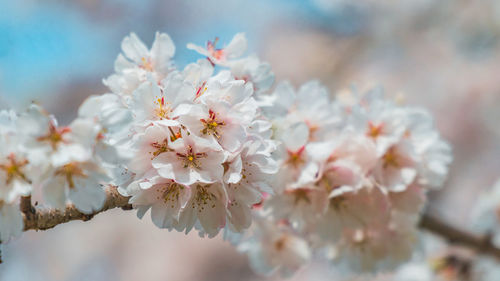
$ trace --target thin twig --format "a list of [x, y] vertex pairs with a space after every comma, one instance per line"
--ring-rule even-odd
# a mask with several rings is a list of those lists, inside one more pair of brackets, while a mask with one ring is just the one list
[[[85, 214], [77, 210], [75, 206], [70, 204], [67, 206], [65, 210], [45, 209], [31, 207], [34, 212], [24, 212], [24, 231], [31, 230], [46, 230], [54, 227], [60, 224], [75, 220], [87, 221], [93, 218], [96, 214], [115, 208], [121, 208], [125, 210], [130, 210], [131, 206], [128, 201], [130, 199], [119, 194], [116, 187], [111, 186], [106, 189], [106, 199], [103, 208], [100, 210], [90, 214]], [[21, 204], [21, 208], [23, 211], [23, 207]]]
[[433, 216], [428, 213], [424, 213], [420, 222], [420, 227], [440, 236], [447, 240], [450, 243], [458, 244], [472, 248], [479, 253], [489, 255], [500, 259], [500, 249], [493, 245], [490, 235], [479, 235], [468, 232], [458, 228], [438, 218]]

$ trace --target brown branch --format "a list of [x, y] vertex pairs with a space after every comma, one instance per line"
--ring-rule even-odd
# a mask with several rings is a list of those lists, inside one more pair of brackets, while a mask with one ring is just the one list
[[440, 236], [447, 240], [449, 243], [462, 245], [471, 248], [479, 253], [488, 255], [500, 259], [500, 249], [493, 245], [490, 235], [480, 235], [471, 233], [458, 228], [438, 218], [433, 216], [428, 213], [424, 213], [420, 222], [420, 227]]
[[23, 214], [33, 214], [35, 211], [34, 207], [32, 206], [31, 199], [31, 195], [27, 196], [22, 196], [20, 202], [20, 209]]
[[[87, 221], [93, 218], [97, 214], [115, 208], [121, 208], [125, 210], [129, 210], [133, 208], [129, 202], [129, 197], [125, 197], [119, 194], [116, 187], [110, 186], [106, 191], [106, 200], [102, 209], [91, 214], [85, 214], [80, 212], [72, 205], [68, 205], [65, 210], [43, 209], [31, 206], [31, 196], [22, 197], [20, 208], [24, 215], [24, 230], [44, 230], [52, 228], [60, 224], [75, 220]], [[479, 253], [489, 255], [500, 259], [500, 249], [494, 246], [489, 235], [479, 235], [467, 232], [427, 213], [423, 213], [420, 223], [420, 227], [442, 237], [451, 243], [458, 244], [472, 248]]]
[[65, 210], [34, 208], [31, 204], [31, 197], [24, 197], [21, 201], [21, 209], [24, 215], [24, 231], [31, 230], [46, 230], [54, 227], [60, 224], [75, 220], [87, 221], [93, 218], [96, 214], [115, 208], [121, 208], [125, 210], [129, 210], [133, 208], [128, 201], [130, 199], [119, 194], [116, 187], [112, 186], [106, 189], [106, 199], [102, 209], [91, 214], [84, 214], [77, 210], [73, 205], [69, 204]]

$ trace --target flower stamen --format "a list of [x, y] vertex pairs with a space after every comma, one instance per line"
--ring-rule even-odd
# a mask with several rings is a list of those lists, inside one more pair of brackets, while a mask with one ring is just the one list
[[188, 149], [186, 154], [177, 153], [177, 155], [180, 159], [184, 161], [184, 168], [188, 168], [189, 167], [198, 169], [201, 168], [198, 159], [206, 157], [208, 155], [205, 153], [195, 153], [192, 147], [188, 145]]
[[49, 142], [53, 150], [57, 150], [57, 146], [60, 142], [64, 142], [63, 135], [71, 131], [70, 127], [57, 128], [54, 123], [51, 120], [49, 123], [49, 131], [46, 135], [38, 137], [36, 141], [43, 142]]
[[207, 119], [200, 119], [200, 120], [204, 125], [205, 127], [200, 131], [205, 135], [213, 135], [217, 138], [220, 138], [221, 136], [217, 129], [218, 129], [219, 126], [224, 126], [226, 122], [222, 121], [218, 121], [216, 117], [216, 113], [211, 110], [209, 110], [209, 118]]
[[28, 164], [28, 160], [24, 159], [24, 160], [18, 162], [15, 156], [12, 152], [6, 159], [10, 162], [7, 164], [0, 164], [0, 169], [5, 171], [7, 175], [6, 182], [6, 184], [10, 184], [15, 178], [18, 178], [28, 183], [30, 183], [30, 181], [25, 175], [22, 170], [22, 168]]

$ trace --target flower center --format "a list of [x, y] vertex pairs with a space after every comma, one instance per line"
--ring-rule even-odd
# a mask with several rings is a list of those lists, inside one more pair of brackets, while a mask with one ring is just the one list
[[296, 151], [292, 151], [288, 150], [287, 152], [288, 154], [288, 158], [285, 163], [288, 164], [292, 165], [293, 167], [297, 168], [302, 164], [304, 163], [303, 155], [302, 155], [305, 149], [305, 146], [303, 146], [298, 150]]
[[30, 183], [30, 181], [25, 175], [22, 170], [23, 167], [29, 163], [28, 160], [24, 159], [24, 160], [18, 162], [15, 157], [16, 156], [12, 153], [7, 157], [8, 163], [6, 164], [0, 164], [0, 169], [3, 170], [7, 174], [6, 179], [6, 184], [10, 184], [15, 178], [18, 178], [28, 183]]
[[383, 156], [383, 166], [384, 168], [393, 167], [397, 168], [400, 167], [400, 163], [399, 165], [397, 154], [394, 148], [390, 148]]
[[71, 129], [67, 127], [59, 128], [56, 127], [54, 123], [51, 120], [49, 123], [49, 131], [46, 135], [38, 137], [36, 141], [45, 142], [49, 142], [53, 150], [57, 150], [57, 146], [60, 142], [64, 142], [63, 135], [71, 131]]
[[65, 177], [66, 180], [70, 189], [74, 188], [75, 186], [74, 180], [74, 176], [82, 177], [86, 177], [85, 173], [84, 173], [82, 168], [77, 164], [79, 163], [69, 163], [59, 168], [55, 171], [55, 175], [57, 176], [61, 176]]
[[[207, 49], [211, 56], [216, 59], [219, 60], [223, 59], [225, 55], [224, 49], [218, 49], [217, 50], [216, 45], [219, 39], [217, 36], [214, 41], [208, 41], [207, 44]], [[213, 63], [209, 58], [209, 60], [213, 65]]]
[[218, 131], [218, 127], [226, 125], [225, 124], [225, 122], [217, 120], [216, 113], [211, 110], [209, 112], [209, 118], [207, 119], [200, 119], [200, 121], [204, 124], [204, 128], [200, 131], [205, 135], [212, 135], [216, 137], [216, 138], [220, 138], [220, 134]]
[[172, 110], [171, 109], [168, 102], [165, 101], [164, 97], [160, 97], [162, 98], [158, 98], [155, 102], [158, 106], [155, 110], [155, 116], [161, 120], [166, 119], [170, 119], [169, 116]]
[[367, 136], [372, 138], [375, 139], [380, 136], [383, 132], [383, 124], [380, 124], [376, 125], [371, 122], [368, 122], [368, 129], [366, 133]]
[[184, 168], [194, 168], [199, 169], [201, 168], [198, 160], [207, 156], [207, 154], [205, 153], [195, 153], [192, 147], [188, 145], [188, 148], [185, 154], [177, 153], [177, 155], [180, 159], [184, 161]]
[[208, 191], [209, 185], [201, 186], [203, 185], [197, 185], [196, 188], [196, 193], [194, 203], [193, 201], [192, 206], [194, 208], [196, 203], [198, 207], [198, 212], [200, 212], [206, 208], [204, 207], [210, 206], [211, 208], [215, 208], [215, 202], [217, 198], [214, 194]]
[[162, 195], [161, 195], [165, 204], [170, 204], [171, 209], [172, 207], [173, 209], [178, 202], [180, 196], [180, 192], [184, 189], [184, 186], [176, 183], [174, 182], [170, 182], [172, 183], [168, 183], [161, 189]]
[[171, 150], [168, 146], [168, 139], [166, 138], [161, 142], [155, 142], [151, 143], [151, 146], [156, 149], [156, 150], [152, 152], [153, 158], [152, 156], [151, 160], [155, 158], [162, 153], [167, 152]]

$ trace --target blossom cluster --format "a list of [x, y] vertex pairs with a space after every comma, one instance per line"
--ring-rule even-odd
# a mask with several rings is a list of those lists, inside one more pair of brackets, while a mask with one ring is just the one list
[[[128, 134], [117, 139], [129, 160], [123, 173], [130, 174], [130, 178], [119, 184], [121, 194], [131, 197], [130, 201], [141, 217], [151, 208], [151, 219], [158, 227], [188, 232], [195, 227], [202, 235], [215, 236], [224, 227], [239, 233], [251, 225], [251, 207], [260, 201], [262, 191], [269, 191], [268, 178], [277, 171], [277, 163], [270, 157], [276, 146], [271, 139], [271, 123], [263, 117], [255, 99], [256, 87], [265, 87], [263, 80], [273, 81], [272, 73], [267, 77], [257, 77], [254, 82], [251, 63], [255, 63], [253, 58], [236, 59], [245, 51], [247, 41], [241, 33], [224, 49], [215, 49], [215, 43], [209, 43], [206, 49], [195, 46], [191, 47], [210, 57], [188, 65], [182, 70], [175, 69], [171, 60], [175, 50], [169, 35], [158, 33], [150, 51], [133, 33], [122, 42], [123, 55], [119, 55], [115, 64], [116, 73], [103, 81], [113, 90], [114, 97], [121, 99], [133, 116]], [[225, 70], [214, 73], [215, 64], [234, 65], [235, 71]]]
[[445, 179], [451, 159], [450, 146], [441, 139], [428, 112], [419, 108], [399, 105], [395, 102], [384, 98], [382, 90], [376, 87], [365, 92], [354, 90], [338, 95], [333, 101], [326, 89], [317, 82], [308, 82], [295, 91], [288, 83], [279, 84], [263, 105], [263, 110], [273, 123], [274, 133], [272, 137], [281, 143], [274, 155], [280, 167], [273, 184], [276, 194], [265, 199], [255, 216], [269, 227], [255, 227], [256, 236], [245, 239], [240, 249], [249, 253], [254, 268], [263, 273], [278, 271], [285, 275], [291, 274], [317, 253], [349, 272], [369, 272], [390, 269], [410, 258], [417, 234], [417, 223], [428, 189], [439, 187]]
[[40, 106], [33, 104], [26, 111], [19, 114], [13, 111], [0, 111], [0, 179], [2, 186], [0, 193], [0, 239], [4, 242], [21, 233], [23, 229], [23, 218], [19, 205], [22, 196], [29, 196], [41, 191], [45, 204], [58, 209], [64, 209], [67, 203], [71, 203], [83, 213], [89, 214], [102, 208], [106, 197], [104, 187], [111, 180], [107, 168], [107, 160], [101, 158], [102, 136], [103, 127], [92, 118], [80, 117], [67, 126], [59, 126], [57, 120], [43, 110]]
[[266, 274], [278, 271], [289, 276], [317, 254], [353, 271], [373, 271], [390, 268], [409, 258], [414, 244], [419, 213], [426, 199], [427, 190], [441, 186], [446, 176], [451, 158], [451, 149], [438, 133], [428, 112], [419, 108], [400, 105], [384, 96], [380, 88], [375, 88], [365, 92], [354, 89], [332, 99], [326, 88], [316, 81], [308, 82], [296, 90], [288, 82], [274, 83], [274, 75], [269, 64], [252, 55], [244, 57], [248, 41], [243, 34], [237, 34], [227, 46], [218, 49], [216, 40], [203, 47], [192, 44], [186, 46], [204, 57], [179, 69], [174, 64], [175, 45], [167, 34], [157, 33], [150, 49], [133, 32], [122, 41], [122, 50], [115, 62], [115, 73], [102, 81], [112, 92], [88, 98], [79, 109], [77, 118], [67, 126], [58, 126], [56, 119], [34, 104], [25, 112], [1, 111], [0, 116], [0, 180], [4, 186], [0, 191], [0, 240], [5, 241], [23, 230], [23, 218], [19, 208], [20, 198], [41, 190], [45, 204], [61, 210], [70, 203], [83, 213], [91, 214], [101, 209], [106, 199], [106, 187], [115, 185], [121, 194], [127, 196], [140, 219], [149, 211], [153, 223], [160, 228], [188, 232], [194, 229], [202, 236], [214, 237], [221, 232], [247, 254], [256, 271]]

